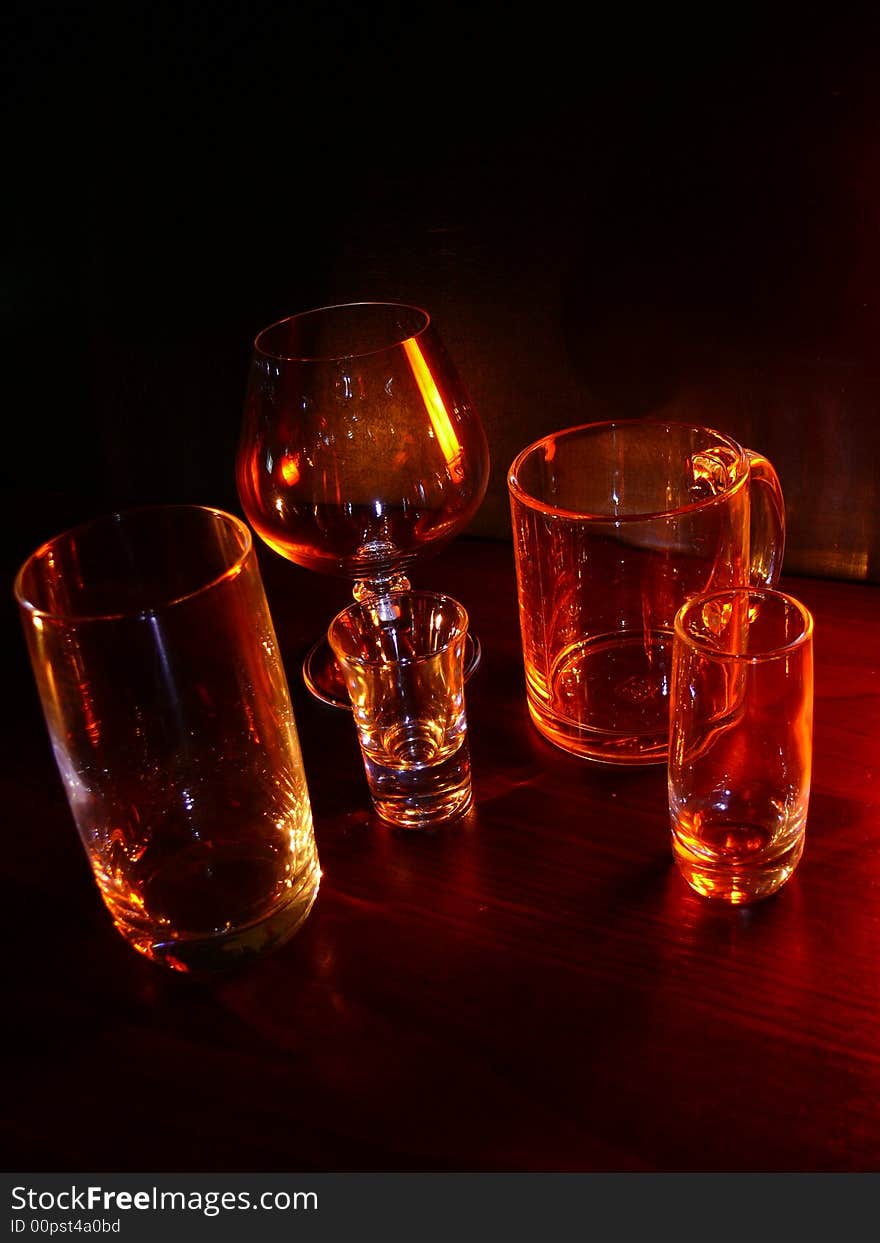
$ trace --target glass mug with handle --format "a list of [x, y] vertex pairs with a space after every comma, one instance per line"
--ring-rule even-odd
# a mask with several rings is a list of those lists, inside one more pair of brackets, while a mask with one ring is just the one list
[[694, 595], [721, 587], [777, 585], [785, 550], [785, 506], [778, 475], [768, 459], [712, 428], [647, 419], [624, 422], [598, 422], [560, 430], [522, 449], [508, 473], [527, 703], [533, 722], [544, 737], [565, 750], [596, 761], [624, 765], [665, 763], [669, 744], [669, 690], [674, 620], [679, 607]]

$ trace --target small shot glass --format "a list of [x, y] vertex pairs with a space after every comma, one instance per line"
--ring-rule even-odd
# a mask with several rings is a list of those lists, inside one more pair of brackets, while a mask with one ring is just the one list
[[747, 587], [719, 590], [694, 597], [680, 608], [675, 619], [671, 689], [671, 736], [668, 766], [668, 787], [673, 853], [677, 867], [690, 886], [701, 895], [736, 905], [762, 900], [779, 890], [791, 876], [803, 855], [811, 776], [813, 696], [813, 617], [801, 602], [780, 591]]
[[448, 821], [463, 814], [473, 804], [464, 693], [464, 657], [468, 618], [461, 604], [447, 595], [423, 591], [393, 593], [349, 606], [332, 620], [327, 634], [348, 688], [372, 802], [378, 815], [388, 823], [401, 828], [420, 828]]

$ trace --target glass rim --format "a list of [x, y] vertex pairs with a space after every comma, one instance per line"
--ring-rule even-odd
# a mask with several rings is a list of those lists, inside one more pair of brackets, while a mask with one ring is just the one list
[[537, 451], [552, 443], [588, 432], [623, 430], [646, 427], [700, 431], [720, 441], [735, 452], [741, 463], [748, 464], [747, 450], [732, 437], [709, 426], [687, 421], [648, 418], [630, 420], [610, 419], [578, 424], [551, 432], [526, 446], [517, 453], [508, 470], [507, 482], [510, 495], [531, 510], [550, 516], [603, 524], [622, 524], [649, 521], [692, 512], [725, 502], [747, 484], [750, 472], [746, 469], [731, 487], [719, 493], [674, 508], [630, 514], [598, 513], [582, 510], [571, 510], [541, 500], [526, 490], [517, 477], [526, 459]]
[[[674, 638], [688, 647], [715, 660], [745, 664], [757, 664], [773, 660], [792, 653], [812, 642], [814, 630], [814, 620], [811, 610], [801, 601], [787, 592], [774, 587], [748, 586], [719, 588], [692, 596], [678, 609], [674, 621]], [[685, 621], [690, 611], [714, 601], [749, 598], [764, 599], [786, 604], [800, 617], [802, 624], [800, 632], [787, 642], [753, 652], [740, 652], [714, 647], [707, 641], [684, 630]]]
[[[108, 621], [145, 619], [206, 593], [222, 583], [237, 576], [253, 549], [253, 536], [247, 524], [236, 516], [221, 508], [193, 503], [161, 503], [127, 507], [105, 512], [68, 527], [45, 540], [26, 557], [16, 574], [13, 583], [13, 593], [22, 612], [32, 619], [69, 624], [81, 624]], [[28, 598], [23, 589], [24, 579], [32, 564], [50, 548], [99, 526], [118, 524], [136, 516], [174, 512], [208, 514], [232, 528], [241, 539], [241, 549], [225, 570], [187, 592], [165, 598], [147, 608], [97, 613], [58, 612], [42, 608]]]
[[[431, 315], [423, 308], [415, 304], [391, 299], [369, 299], [363, 300], [328, 304], [303, 310], [281, 318], [266, 326], [257, 333], [253, 343], [254, 353], [265, 359], [280, 362], [340, 362], [346, 359], [367, 357], [397, 348], [405, 341], [416, 339], [424, 334], [431, 324]], [[422, 318], [422, 323], [416, 332], [390, 339], [387, 343], [376, 348], [351, 350], [347, 352], [309, 355], [292, 352], [279, 352], [265, 347], [260, 343], [268, 334], [283, 326], [312, 317], [338, 311], [358, 309], [363, 308], [398, 309], [414, 313]]]
[[[455, 608], [457, 619], [457, 630], [440, 648], [431, 652], [420, 653], [411, 657], [402, 657], [393, 663], [407, 666], [421, 663], [435, 658], [448, 648], [455, 639], [466, 638], [469, 624], [469, 615], [464, 605], [457, 599], [447, 593], [425, 589], [404, 589], [386, 593], [382, 596], [362, 601], [356, 601], [342, 609], [332, 618], [327, 628], [328, 641], [337, 659], [340, 659], [329, 637], [335, 626], [342, 618], [358, 612], [368, 607], [376, 600], [395, 600], [404, 598], [428, 599], [444, 604], [450, 604]], [[345, 658], [348, 662], [364, 667], [380, 667], [393, 662], [385, 660], [376, 660], [354, 656]]]

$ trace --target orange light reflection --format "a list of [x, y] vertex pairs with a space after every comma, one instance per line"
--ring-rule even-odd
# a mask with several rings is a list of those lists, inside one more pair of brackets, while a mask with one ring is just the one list
[[301, 474], [298, 455], [284, 455], [280, 462], [280, 471], [285, 484], [292, 487], [299, 481]]
[[403, 348], [429, 415], [435, 435], [442, 450], [450, 477], [457, 484], [464, 479], [463, 453], [445, 405], [417, 340], [410, 338], [403, 342]]

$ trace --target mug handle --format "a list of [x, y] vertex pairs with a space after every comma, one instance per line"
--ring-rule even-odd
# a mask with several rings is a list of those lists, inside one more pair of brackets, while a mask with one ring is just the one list
[[750, 471], [750, 563], [750, 586], [775, 587], [780, 576], [785, 546], [785, 507], [782, 489], [776, 470], [766, 457], [746, 448], [746, 454]]

